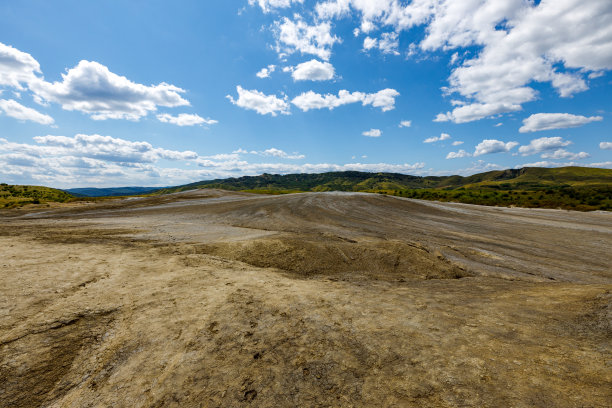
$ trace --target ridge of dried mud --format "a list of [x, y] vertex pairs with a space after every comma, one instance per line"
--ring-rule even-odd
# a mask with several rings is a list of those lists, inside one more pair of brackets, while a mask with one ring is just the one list
[[516, 407], [606, 407], [612, 400], [612, 217], [607, 213], [577, 213], [564, 211], [497, 208], [430, 202], [356, 193], [312, 193], [281, 196], [264, 196], [208, 190], [135, 200], [123, 200], [50, 209], [3, 212], [0, 219], [0, 407], [243, 407], [315, 406]]

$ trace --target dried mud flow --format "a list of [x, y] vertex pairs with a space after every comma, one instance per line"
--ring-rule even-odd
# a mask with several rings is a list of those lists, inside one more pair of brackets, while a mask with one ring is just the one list
[[202, 189], [160, 197], [110, 201], [93, 204], [0, 212], [0, 407], [540, 407], [610, 407], [612, 403], [612, 214], [501, 208], [421, 201], [358, 193], [312, 193], [278, 196], [262, 196]]

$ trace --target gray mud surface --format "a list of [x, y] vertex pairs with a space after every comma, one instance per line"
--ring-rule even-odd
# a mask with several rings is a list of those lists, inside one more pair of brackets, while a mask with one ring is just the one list
[[265, 196], [210, 190], [200, 190], [157, 197], [62, 206], [48, 210], [26, 209], [0, 212], [0, 407], [315, 407], [609, 407], [612, 395], [612, 214], [488, 207], [422, 201], [359, 193], [311, 193], [277, 196]]

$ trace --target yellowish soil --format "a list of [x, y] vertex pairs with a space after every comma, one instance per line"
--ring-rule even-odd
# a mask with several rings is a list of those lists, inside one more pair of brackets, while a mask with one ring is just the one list
[[605, 213], [577, 213], [564, 211], [488, 208], [457, 204], [441, 204], [363, 194], [317, 193], [267, 197], [217, 191], [196, 191], [158, 198], [126, 200], [38, 212], [34, 209], [4, 212], [0, 221], [0, 407], [270, 407], [319, 406], [342, 407], [608, 407], [612, 399], [612, 215]]

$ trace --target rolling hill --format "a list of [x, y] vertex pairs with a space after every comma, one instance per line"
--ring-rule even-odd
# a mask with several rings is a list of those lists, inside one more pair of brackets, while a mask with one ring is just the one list
[[535, 208], [559, 208], [585, 211], [594, 210], [612, 210], [612, 169], [576, 167], [548, 168], [528, 168], [491, 171], [470, 176], [429, 176], [423, 177], [392, 173], [371, 173], [352, 171], [315, 174], [264, 175], [203, 181], [159, 190], [153, 194], [163, 194], [203, 188], [214, 188], [258, 193], [279, 194], [299, 192], [344, 191], [382, 193], [411, 198], [444, 201], [451, 201], [475, 204], [528, 207]]
[[457, 175], [449, 176], [416, 176], [394, 173], [374, 173], [353, 171], [312, 174], [297, 174], [279, 175], [269, 174], [203, 181], [168, 188], [144, 187], [91, 188], [76, 188], [63, 191], [44, 187], [3, 185], [0, 190], [0, 207], [12, 207], [32, 203], [73, 200], [90, 197], [108, 198], [115, 196], [144, 195], [159, 195], [197, 189], [219, 189], [270, 194], [337, 191], [384, 193], [403, 197], [443, 201], [451, 201], [475, 204], [511, 206], [538, 208], [560, 208], [586, 211], [593, 210], [612, 210], [612, 169], [577, 167], [545, 168], [528, 167], [526, 168], [491, 171], [465, 177]]
[[315, 174], [299, 174], [279, 175], [267, 174], [197, 182], [175, 187], [160, 189], [155, 193], [169, 193], [201, 188], [217, 188], [231, 190], [266, 190], [271, 192], [302, 191], [369, 191], [419, 189], [445, 189], [449, 190], [462, 188], [469, 189], [502, 189], [538, 190], [558, 188], [596, 186], [601, 187], [612, 186], [612, 169], [573, 167], [563, 167], [561, 168], [524, 168], [485, 172], [466, 177], [458, 176], [429, 176], [423, 177], [392, 173], [372, 173], [352, 171]]
[[64, 191], [47, 187], [39, 186], [9, 185], [3, 182], [0, 186], [0, 208], [12, 208], [21, 206], [27, 204], [39, 204], [49, 202], [66, 202], [74, 196]]

